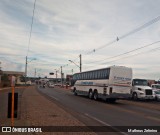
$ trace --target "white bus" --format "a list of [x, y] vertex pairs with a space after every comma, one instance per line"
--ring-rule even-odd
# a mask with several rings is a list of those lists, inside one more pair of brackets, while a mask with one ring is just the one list
[[130, 93], [131, 89], [132, 79], [132, 69], [127, 67], [119, 66], [111, 66], [111, 67], [100, 69], [84, 72], [79, 73], [75, 73], [73, 76], [72, 85], [72, 91], [73, 91], [75, 95], [85, 95], [89, 97], [91, 99], [98, 100], [96, 99], [101, 98], [105, 100], [110, 102], [114, 102], [118, 99], [121, 99], [128, 98], [132, 95]]

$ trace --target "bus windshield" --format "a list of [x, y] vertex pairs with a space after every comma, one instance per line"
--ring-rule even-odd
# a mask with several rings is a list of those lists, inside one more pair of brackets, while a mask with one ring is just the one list
[[136, 79], [134, 80], [133, 81], [133, 85], [139, 85], [144, 86], [148, 86], [148, 84], [147, 80], [142, 80]]

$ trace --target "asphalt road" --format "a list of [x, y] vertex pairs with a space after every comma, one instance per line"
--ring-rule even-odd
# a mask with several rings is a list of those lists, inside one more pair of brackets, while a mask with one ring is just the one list
[[[80, 96], [74, 96], [69, 90], [65, 90], [61, 88], [56, 87], [54, 88], [39, 88], [40, 92], [46, 95], [60, 106], [73, 115], [79, 120], [88, 126], [111, 126], [116, 130], [120, 130], [121, 132], [121, 127], [118, 126], [122, 126], [130, 128], [127, 126], [160, 126], [160, 103], [158, 102], [135, 102], [131, 101], [119, 100], [116, 103], [112, 104], [107, 103], [104, 101], [97, 101], [91, 100], [86, 97]], [[121, 134], [130, 134], [128, 133], [124, 133], [122, 130]]]

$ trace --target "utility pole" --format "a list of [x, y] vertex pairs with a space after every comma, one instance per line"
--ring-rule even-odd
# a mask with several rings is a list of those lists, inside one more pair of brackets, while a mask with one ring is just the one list
[[27, 57], [26, 55], [26, 59], [25, 70], [25, 84], [26, 86], [26, 82], [27, 80], [26, 81], [27, 77]]
[[80, 57], [80, 73], [82, 70], [82, 58], [81, 53], [79, 57]]
[[57, 82], [57, 69], [56, 71], [56, 84]]
[[1, 61], [0, 63], [0, 72], [1, 70]]
[[73, 68], [72, 70], [72, 76], [73, 74]]
[[35, 79], [36, 77], [36, 67], [35, 69]]
[[1, 83], [1, 77], [2, 73], [1, 66], [1, 61], [0, 64], [0, 85]]
[[56, 85], [57, 83], [57, 69], [56, 71]]
[[61, 86], [63, 86], [63, 82], [62, 75], [62, 65], [61, 67]]
[[57, 74], [58, 70], [54, 69], [56, 72], [56, 85], [57, 83]]

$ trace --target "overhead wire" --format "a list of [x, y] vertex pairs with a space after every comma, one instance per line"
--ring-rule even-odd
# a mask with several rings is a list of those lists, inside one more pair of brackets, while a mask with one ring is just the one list
[[136, 28], [125, 34], [121, 36], [117, 36], [115, 39], [111, 41], [106, 44], [92, 50], [87, 52], [85, 55], [92, 54], [90, 53], [97, 52], [99, 50], [111, 45], [119, 41], [120, 40], [125, 38], [137, 32], [138, 32], [143, 29], [159, 21], [160, 21], [160, 16], [159, 16], [155, 18], [142, 25], [137, 28]]
[[[160, 47], [158, 47], [147, 51], [138, 53], [128, 56], [124, 57], [111, 61], [107, 62], [108, 63], [114, 62], [119, 60], [122, 59], [130, 58], [131, 57], [143, 54], [148, 53], [155, 51], [159, 51], [160, 49]], [[107, 63], [102, 63], [105, 64]]]
[[[92, 50], [94, 51], [87, 52], [86, 55], [101, 49], [107, 46], [109, 46], [113, 44], [121, 39], [125, 38], [143, 29], [153, 24], [154, 23], [158, 22], [160, 20], [160, 16], [159, 16], [155, 18], [146, 23], [135, 29], [130, 31], [130, 32], [127, 33], [121, 36], [116, 38], [115, 40], [111, 41], [108, 43], [95, 49]], [[131, 51], [124, 53], [126, 54], [140, 49], [147, 47], [151, 45], [153, 45], [151, 44], [145, 46], [135, 49], [136, 50], [131, 50]], [[123, 54], [119, 54], [121, 55], [110, 57], [111, 58], [117, 57], [123, 55], [125, 55]], [[154, 44], [157, 43], [156, 41], [155, 43], [152, 44]]]
[[[136, 56], [143, 54], [148, 53], [155, 51], [159, 51], [160, 49], [160, 47], [156, 47], [156, 48], [148, 50], [148, 51], [141, 52], [127, 56], [123, 57], [113, 60], [106, 62], [100, 64], [103, 65], [117, 61], [122, 59], [126, 59], [131, 57]], [[93, 67], [95, 66], [89, 66], [89, 68]]]
[[34, 2], [33, 13], [32, 17], [31, 26], [29, 37], [28, 48], [27, 52], [27, 56], [28, 56], [30, 45], [31, 38], [32, 32], [33, 23], [34, 15], [35, 10], [36, 0]]
[[[112, 56], [112, 57], [109, 57], [101, 60], [95, 61], [94, 62], [87, 62], [86, 64], [91, 64], [91, 63], [98, 63], [102, 61], [108, 60], [108, 59], [112, 59], [120, 56], [125, 55], [135, 51], [134, 52], [138, 50], [157, 44], [157, 43], [160, 43], [160, 40], [152, 43], [148, 44], [138, 48], [122, 53], [118, 55]], [[84, 64], [85, 64], [85, 63]]]

